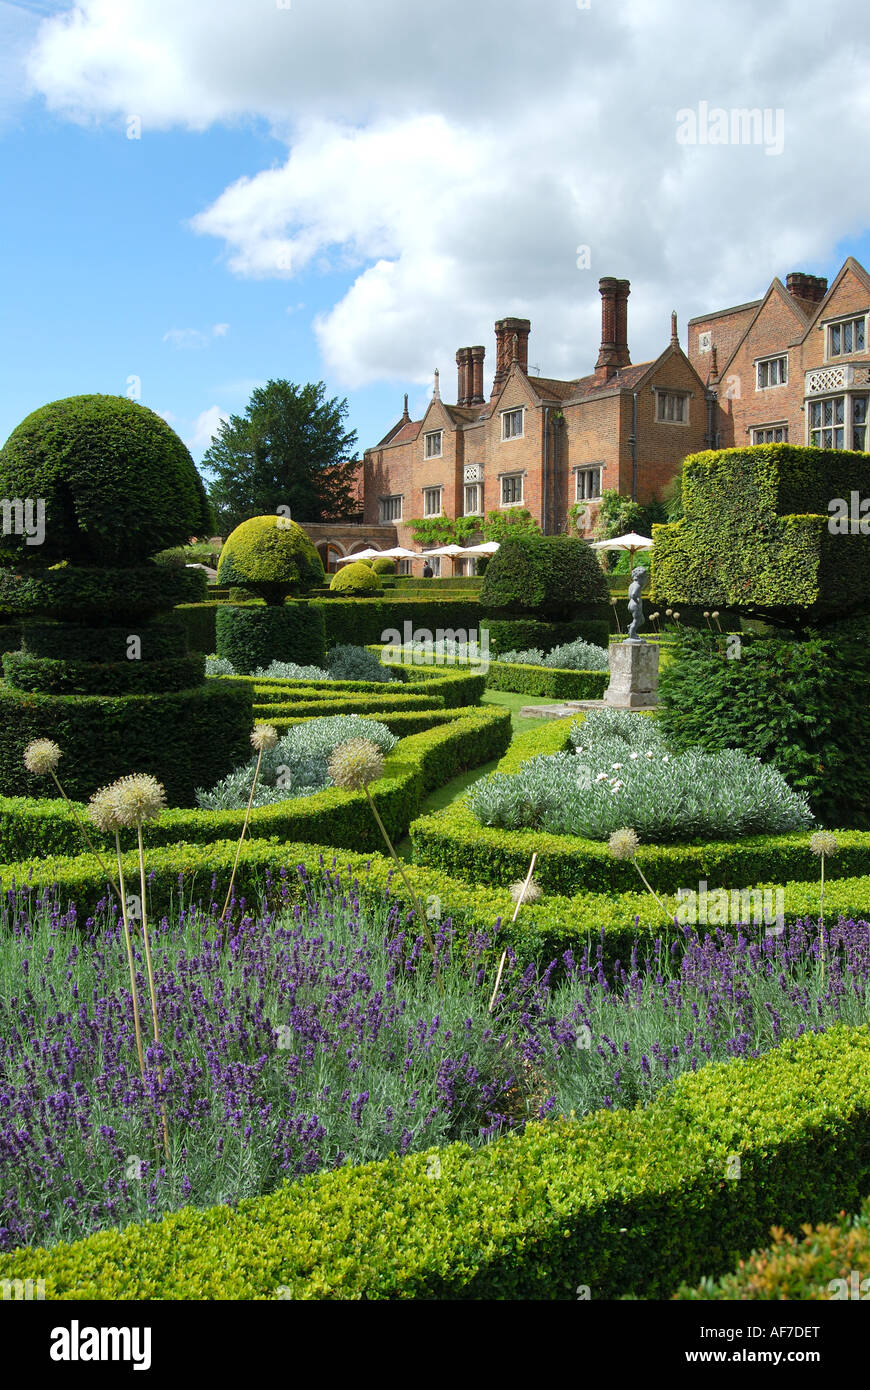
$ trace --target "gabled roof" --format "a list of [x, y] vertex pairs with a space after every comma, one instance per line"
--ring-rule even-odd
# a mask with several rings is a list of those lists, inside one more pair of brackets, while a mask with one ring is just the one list
[[852, 272], [862, 284], [870, 296], [870, 275], [854, 257], [849, 255], [834, 279], [823, 299], [814, 306], [815, 311], [808, 322], [804, 336], [807, 337], [817, 322], [823, 315], [834, 293], [848, 272]]
[[726, 374], [729, 366], [742, 347], [771, 298], [774, 294], [783, 301], [793, 314], [796, 326], [796, 336], [784, 346], [792, 346], [802, 341], [808, 330], [806, 300], [798, 300], [786, 289], [779, 277], [775, 277], [762, 299], [757, 302], [757, 307], [743, 330], [726, 362], [718, 365], [718, 374], [715, 380], [720, 381]]

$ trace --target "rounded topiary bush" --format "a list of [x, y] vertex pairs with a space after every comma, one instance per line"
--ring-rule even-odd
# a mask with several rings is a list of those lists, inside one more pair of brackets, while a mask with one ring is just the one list
[[301, 665], [324, 666], [326, 655], [325, 623], [322, 609], [304, 601], [287, 603], [280, 607], [255, 605], [245, 606], [219, 605], [216, 615], [216, 644], [218, 656], [229, 661], [236, 672], [246, 675], [270, 666], [273, 661], [292, 662]]
[[565, 536], [529, 536], [505, 539], [487, 567], [480, 593], [480, 602], [485, 608], [507, 612], [534, 612], [549, 619], [568, 619], [579, 605], [590, 605], [607, 602], [609, 597], [607, 582], [594, 552], [587, 543]]
[[376, 559], [369, 563], [375, 573], [379, 575], [394, 575], [396, 572], [396, 563], [393, 559], [386, 558]]
[[361, 596], [379, 592], [382, 586], [379, 575], [364, 562], [354, 562], [343, 567], [334, 574], [330, 583], [331, 590], [351, 596]]
[[280, 605], [287, 596], [301, 594], [326, 582], [320, 555], [301, 526], [283, 516], [267, 515], [252, 518], [240, 524], [228, 537], [221, 552], [217, 572], [217, 584], [241, 586], [262, 597], [268, 605]]
[[55, 401], [34, 411], [13, 431], [0, 452], [0, 496], [44, 505], [44, 536], [40, 543], [28, 544], [27, 536], [12, 532], [0, 537], [0, 562], [45, 566], [64, 560], [79, 566], [136, 567], [156, 552], [187, 542], [191, 535], [211, 529], [211, 514], [203, 485], [188, 449], [166, 421], [147, 408], [122, 396], [84, 395]]
[[336, 570], [328, 586], [338, 594], [355, 595], [377, 594], [381, 588], [381, 577], [362, 560], [354, 560], [354, 564], [345, 564], [340, 570]]

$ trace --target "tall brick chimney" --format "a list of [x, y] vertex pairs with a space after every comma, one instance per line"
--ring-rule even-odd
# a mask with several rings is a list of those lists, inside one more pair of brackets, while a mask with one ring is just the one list
[[827, 278], [800, 272], [790, 272], [786, 278], [786, 289], [791, 296], [808, 304], [814, 304], [819, 302], [824, 298], [828, 288]]
[[631, 365], [627, 339], [627, 301], [630, 291], [630, 282], [612, 277], [602, 277], [599, 282], [599, 289], [602, 299], [602, 338], [596, 369], [608, 379], [618, 368]]
[[481, 345], [475, 345], [469, 349], [471, 364], [471, 393], [469, 404], [473, 405], [484, 404], [485, 400], [483, 393], [483, 367], [485, 355], [485, 347]]
[[471, 355], [472, 349], [468, 347], [457, 349], [456, 358], [458, 373], [458, 380], [457, 403], [460, 407], [469, 405], [472, 393], [472, 368]]
[[513, 360], [513, 337], [517, 336], [517, 361], [525, 373], [528, 369], [528, 340], [530, 332], [530, 320], [510, 317], [495, 322], [496, 350], [496, 367], [491, 396], [496, 396], [501, 387]]

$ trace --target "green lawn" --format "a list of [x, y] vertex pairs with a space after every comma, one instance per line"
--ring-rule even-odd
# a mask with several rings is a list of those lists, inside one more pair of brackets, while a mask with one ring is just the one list
[[519, 711], [523, 706], [542, 705], [551, 705], [561, 703], [551, 697], [544, 698], [492, 690], [486, 690], [483, 696], [482, 703], [498, 705], [511, 711], [513, 733], [514, 737], [519, 733], [538, 726], [545, 720], [537, 718], [524, 718], [519, 716]]

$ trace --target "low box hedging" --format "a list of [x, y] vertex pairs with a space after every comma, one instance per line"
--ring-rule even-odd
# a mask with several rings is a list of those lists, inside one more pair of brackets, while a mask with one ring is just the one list
[[[425, 794], [467, 768], [498, 758], [510, 741], [510, 711], [486, 708], [442, 715], [442, 723], [422, 733], [406, 736], [386, 761], [386, 776], [370, 790], [391, 836], [403, 837]], [[253, 809], [248, 831], [252, 840], [278, 836], [282, 839], [363, 849], [383, 844], [363, 794], [331, 788], [311, 796]], [[0, 797], [0, 855], [8, 861], [52, 854], [76, 855], [82, 842], [74, 820], [63, 800], [38, 800], [25, 797]], [[244, 812], [172, 808], [149, 827], [148, 840], [151, 846], [186, 841], [195, 843], [239, 839]], [[227, 769], [210, 778], [198, 775], [198, 768], [208, 769], [210, 730], [190, 749], [195, 786], [212, 786]], [[115, 841], [90, 829], [94, 845], [109, 848]], [[246, 742], [234, 763], [237, 767], [251, 758], [250, 744]], [[118, 773], [129, 770], [124, 761]], [[165, 744], [172, 731], [163, 734]]]
[[262, 720], [272, 721], [273, 716], [300, 719], [342, 714], [386, 713], [395, 710], [430, 710], [434, 708], [444, 708], [443, 696], [399, 692], [395, 695], [357, 694], [334, 694], [330, 692], [320, 692], [312, 688], [307, 691], [300, 691], [297, 697], [276, 702], [255, 703], [253, 707], [255, 717]]
[[[290, 697], [337, 699], [347, 694], [368, 694], [381, 696], [391, 701], [402, 695], [424, 696], [437, 705], [443, 703], [444, 708], [457, 708], [479, 703], [486, 686], [486, 677], [473, 669], [451, 666], [416, 666], [388, 663], [396, 678], [395, 683], [352, 681], [314, 682], [255, 678], [255, 699], [261, 704], [283, 702]], [[373, 646], [379, 654], [382, 648]]]
[[[549, 834], [536, 830], [509, 830], [479, 825], [463, 798], [443, 810], [414, 821], [409, 830], [415, 861], [436, 866], [450, 874], [488, 883], [509, 884], [524, 876], [532, 853], [537, 852], [536, 876], [545, 890], [572, 895], [583, 890], [598, 893], [626, 892], [635, 887], [638, 875], [630, 862], [611, 858], [606, 842]], [[809, 851], [809, 834], [747, 837], [741, 840], [679, 845], [640, 845], [636, 859], [658, 893], [673, 893], [679, 888], [694, 889], [704, 879], [710, 887], [736, 888], [761, 883], [781, 884], [809, 879], [818, 861]], [[498, 772], [514, 772], [532, 756], [562, 751], [566, 747], [572, 719], [552, 721], [515, 739]], [[870, 831], [837, 831], [839, 851], [826, 859], [826, 880], [861, 875], [870, 861]]]
[[738, 1269], [717, 1279], [705, 1278], [697, 1288], [683, 1286], [673, 1297], [677, 1300], [729, 1300], [822, 1301], [869, 1298], [870, 1294], [870, 1199], [866, 1199], [857, 1214], [848, 1216], [843, 1212], [835, 1222], [802, 1225], [803, 1240], [777, 1226], [772, 1231], [773, 1241], [766, 1249], [754, 1252], [741, 1262]]
[[205, 656], [201, 654], [148, 661], [139, 660], [95, 662], [60, 660], [32, 656], [26, 651], [4, 653], [1, 667], [7, 680], [19, 691], [40, 694], [120, 695], [140, 693], [183, 691], [202, 683], [205, 672]]
[[[680, 1284], [723, 1272], [765, 1238], [773, 1223], [792, 1229], [857, 1206], [870, 1180], [870, 1031], [836, 1026], [824, 1034], [808, 1033], [755, 1059], [737, 1059], [679, 1077], [672, 1090], [644, 1109], [599, 1111], [581, 1119], [536, 1123], [476, 1150], [458, 1143], [439, 1150], [439, 1179], [432, 1180], [431, 1154], [422, 1153], [310, 1176], [266, 1196], [198, 1212], [190, 1207], [157, 1222], [104, 1232], [53, 1250], [26, 1248], [0, 1257], [0, 1277], [42, 1279], [51, 1300], [340, 1300], [361, 1299], [576, 1300], [578, 1284], [586, 1285], [593, 1299], [667, 1296]], [[728, 1180], [735, 1155], [740, 1160], [741, 1181]]]
[[538, 619], [485, 617], [480, 625], [488, 629], [491, 655], [498, 656], [500, 652], [526, 650], [531, 648], [540, 649], [547, 653], [555, 647], [579, 638], [607, 649], [610, 627], [605, 604], [589, 608], [588, 614], [565, 622], [546, 622]]
[[466, 590], [471, 593], [479, 591], [483, 583], [483, 576], [448, 576], [425, 579], [417, 575], [398, 575], [392, 580], [395, 588], [406, 591], [419, 591], [425, 593], [453, 592], [457, 590]]
[[382, 596], [374, 599], [319, 599], [310, 601], [322, 607], [326, 629], [327, 647], [344, 643], [362, 645], [389, 641], [383, 634], [391, 630], [398, 630], [403, 636], [405, 623], [410, 623], [413, 629], [421, 628], [436, 631], [478, 629], [483, 612], [477, 599], [456, 600], [449, 597], [413, 597], [399, 592], [397, 597]]
[[574, 700], [601, 699], [609, 683], [609, 672], [552, 668], [495, 661], [490, 663], [486, 679], [487, 688], [524, 694]]

